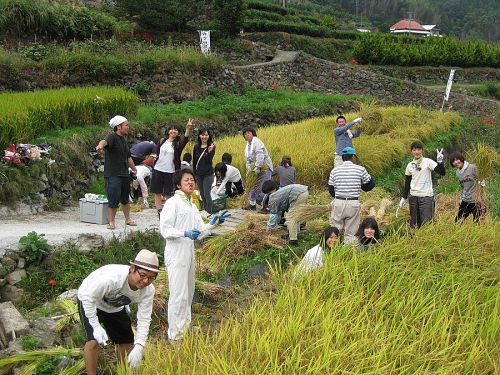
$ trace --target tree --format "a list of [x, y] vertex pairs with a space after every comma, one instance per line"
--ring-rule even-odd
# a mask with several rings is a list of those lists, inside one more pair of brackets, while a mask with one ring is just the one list
[[218, 29], [224, 36], [232, 37], [238, 34], [241, 29], [243, 25], [244, 7], [243, 0], [213, 0], [213, 6], [215, 15], [218, 25]]
[[182, 31], [186, 30], [186, 23], [196, 16], [196, 0], [191, 0], [117, 0], [117, 7], [125, 12], [131, 17], [135, 18], [140, 27], [148, 31], [156, 32], [175, 31]]

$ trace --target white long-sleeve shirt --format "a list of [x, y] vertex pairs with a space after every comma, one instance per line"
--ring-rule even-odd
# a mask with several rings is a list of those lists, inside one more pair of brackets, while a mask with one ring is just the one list
[[167, 200], [160, 215], [160, 233], [166, 240], [166, 248], [171, 246], [186, 245], [190, 248], [194, 248], [194, 244], [192, 240], [184, 236], [184, 232], [189, 230], [196, 229], [201, 232], [199, 240], [208, 235], [213, 225], [205, 224], [199, 211], [195, 204], [189, 200], [185, 194], [181, 191], [177, 190], [172, 198]]
[[267, 149], [262, 141], [258, 138], [254, 136], [250, 142], [247, 142], [245, 149], [246, 169], [248, 173], [252, 168], [257, 169], [261, 169], [265, 165], [271, 172], [273, 169], [273, 165]]
[[99, 323], [97, 316], [97, 309], [110, 313], [118, 312], [131, 303], [138, 303], [137, 320], [137, 332], [134, 344], [139, 344], [144, 346], [147, 338], [151, 319], [155, 289], [153, 285], [151, 284], [142, 289], [134, 290], [131, 289], [128, 282], [129, 266], [125, 265], [112, 264], [101, 267], [94, 271], [85, 278], [78, 290], [78, 298], [82, 303], [86, 317], [87, 317], [92, 327], [97, 327]]
[[324, 261], [324, 255], [322, 247], [319, 244], [308, 250], [304, 257], [298, 266], [296, 270], [296, 274], [309, 272], [317, 268], [323, 267]]
[[148, 188], [146, 183], [145, 182], [145, 178], [150, 176], [151, 174], [151, 170], [147, 166], [141, 165], [137, 165], [139, 166], [136, 166], [137, 171], [136, 174], [137, 180], [141, 189], [142, 195], [145, 200], [148, 196]]
[[223, 192], [223, 189], [225, 191], [226, 184], [229, 182], [234, 183], [240, 181], [242, 178], [239, 169], [230, 165], [226, 165], [227, 169], [225, 177], [220, 184], [219, 188], [217, 189], [216, 194], [219, 195]]

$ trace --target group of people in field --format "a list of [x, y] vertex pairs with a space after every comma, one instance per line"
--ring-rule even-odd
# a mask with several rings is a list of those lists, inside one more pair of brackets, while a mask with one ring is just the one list
[[[215, 145], [209, 129], [200, 129], [192, 154], [182, 154], [194, 127], [191, 118], [187, 123], [185, 132], [177, 125], [168, 126], [164, 137], [156, 143], [146, 141], [128, 148], [129, 123], [124, 116], [115, 116], [109, 121], [113, 131], [95, 147], [105, 152], [104, 174], [109, 211], [108, 228], [114, 229], [117, 206], [122, 204], [126, 225], [136, 225], [130, 216], [130, 172], [137, 178], [141, 193], [140, 202], [146, 206], [149, 191], [153, 194], [160, 221], [160, 233], [165, 239], [164, 261], [168, 278], [169, 295], [167, 308], [168, 320], [168, 341], [177, 347], [191, 321], [191, 308], [195, 287], [194, 241], [205, 238], [214, 226], [222, 224], [230, 214], [216, 205], [219, 196], [236, 197], [245, 191], [240, 171], [231, 165], [232, 156], [226, 152], [214, 167]], [[135, 368], [142, 358], [150, 324], [155, 289], [152, 284], [159, 272], [158, 255], [144, 248], [129, 265], [106, 265], [91, 273], [83, 282], [78, 291], [78, 307], [87, 338], [84, 351], [87, 374], [96, 374], [99, 345], [105, 345], [109, 338], [115, 344], [119, 358]], [[336, 118], [334, 165], [327, 180], [329, 194], [333, 197], [330, 224], [324, 231], [320, 243], [308, 251], [296, 271], [306, 272], [323, 265], [324, 254], [337, 246], [351, 243], [363, 252], [380, 242], [380, 226], [372, 216], [361, 221], [360, 192], [373, 190], [375, 180], [360, 163], [351, 139], [360, 136], [362, 117], [346, 123], [344, 115]], [[268, 214], [267, 226], [269, 230], [286, 223], [290, 245], [297, 245], [302, 223], [287, 212], [296, 205], [307, 203], [309, 194], [308, 186], [296, 183], [296, 171], [289, 156], [284, 156], [279, 166], [274, 166], [266, 146], [257, 136], [255, 129], [249, 127], [242, 129], [247, 181], [252, 181], [245, 210], [256, 210], [259, 202], [262, 207], [261, 211]], [[409, 145], [413, 158], [405, 169], [405, 182], [399, 209], [409, 202], [411, 227], [417, 227], [432, 220], [434, 215], [434, 195], [431, 175], [433, 171], [441, 175], [445, 174], [443, 150], [437, 150], [436, 161], [423, 156], [424, 146], [419, 140]], [[462, 197], [456, 221], [473, 214], [474, 222], [479, 220], [479, 207], [474, 198], [474, 191], [478, 182], [476, 167], [466, 161], [461, 153], [455, 152], [450, 155], [450, 164], [457, 169], [457, 176], [462, 186]], [[137, 333], [132, 332], [129, 306], [137, 302]], [[205, 221], [194, 199], [196, 190], [200, 192], [201, 204], [209, 221]], [[273, 176], [278, 176], [279, 181], [273, 180]], [[151, 185], [145, 184], [148, 177]]]

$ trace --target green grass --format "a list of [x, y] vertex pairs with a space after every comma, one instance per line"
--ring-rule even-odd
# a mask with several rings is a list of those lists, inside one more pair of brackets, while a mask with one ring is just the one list
[[[490, 83], [470, 84], [454, 84], [451, 91], [467, 95], [480, 97], [490, 99], [500, 100], [500, 82], [488, 82]], [[445, 91], [447, 85], [428, 85], [428, 87]]]
[[[193, 332], [186, 336], [178, 350], [169, 350], [163, 338], [149, 344], [139, 374], [211, 373], [216, 374], [330, 374], [340, 373], [403, 374], [453, 373], [458, 374], [494, 374], [498, 369], [499, 302], [500, 297], [496, 235], [500, 229], [499, 222], [490, 222], [483, 225], [456, 225], [447, 219], [418, 230], [414, 235], [401, 233], [387, 237], [376, 252], [360, 253], [346, 249], [327, 256], [324, 268], [298, 279], [292, 278], [293, 270], [274, 273], [275, 293], [259, 296], [241, 316], [230, 317], [219, 327], [207, 333]], [[119, 369], [118, 374], [130, 373]]]
[[251, 112], [263, 116], [270, 115], [288, 110], [304, 111], [310, 109], [322, 109], [343, 104], [350, 101], [361, 100], [359, 96], [335, 95], [329, 95], [321, 93], [303, 92], [295, 92], [285, 89], [279, 89], [267, 91], [254, 89], [249, 89], [242, 95], [220, 92], [215, 92], [204, 100], [200, 100], [175, 104], [143, 106], [139, 109], [138, 120], [145, 123], [150, 123], [158, 121], [172, 120], [185, 121], [188, 117], [209, 119], [220, 116], [231, 117], [247, 112]]
[[[97, 268], [107, 264], [129, 264], [139, 250], [146, 248], [157, 253], [161, 260], [164, 248], [163, 239], [157, 231], [146, 231], [137, 233], [124, 239], [115, 238], [106, 244], [103, 248], [88, 254], [81, 254], [73, 243], [68, 243], [52, 255], [40, 265], [32, 266], [28, 269], [27, 277], [23, 279], [21, 283], [25, 293], [21, 304], [24, 309], [32, 309], [45, 302], [49, 301], [68, 289], [78, 288], [85, 277]], [[47, 283], [51, 279], [56, 280], [56, 285], [52, 286]]]

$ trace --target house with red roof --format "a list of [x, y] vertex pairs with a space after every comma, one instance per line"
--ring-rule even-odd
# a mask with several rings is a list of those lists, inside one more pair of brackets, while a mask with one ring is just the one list
[[427, 36], [431, 35], [430, 31], [423, 27], [420, 23], [413, 19], [402, 19], [390, 27], [390, 32], [395, 34], [416, 35]]

